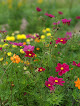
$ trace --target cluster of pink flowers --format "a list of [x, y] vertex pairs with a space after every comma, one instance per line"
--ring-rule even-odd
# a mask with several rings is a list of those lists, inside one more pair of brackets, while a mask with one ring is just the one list
[[19, 46], [24, 46], [23, 43], [19, 42], [20, 43], [12, 42], [8, 42], [11, 44]]
[[0, 33], [4, 33], [8, 31], [5, 30], [4, 31], [0, 31]]
[[25, 57], [32, 57], [36, 54], [34, 52], [33, 54], [34, 48], [34, 46], [28, 45], [29, 46], [25, 45], [23, 49], [23, 50], [26, 54]]
[[60, 23], [60, 22], [59, 20], [56, 24], [54, 21], [53, 25], [59, 25]]
[[61, 80], [63, 80], [63, 78], [61, 78], [55, 77], [55, 78], [51, 76], [48, 78], [48, 81], [45, 81], [45, 83], [46, 87], [47, 87], [51, 90], [55, 90], [55, 86], [53, 85], [59, 85], [63, 86], [63, 84], [61, 84], [66, 82]]
[[71, 39], [72, 37], [72, 33], [70, 32], [66, 32], [65, 38], [66, 36], [67, 39]]
[[72, 65], [74, 65], [78, 67], [80, 67], [80, 63], [77, 64], [74, 60]]
[[51, 18], [55, 17], [55, 16], [51, 14], [45, 13], [45, 15]]
[[29, 45], [27, 46], [26, 44], [23, 49], [24, 52], [29, 51], [34, 51], [34, 48], [36, 47]]
[[71, 19], [67, 20], [68, 19], [62, 19], [63, 24], [67, 24], [66, 23], [69, 25], [70, 25]]

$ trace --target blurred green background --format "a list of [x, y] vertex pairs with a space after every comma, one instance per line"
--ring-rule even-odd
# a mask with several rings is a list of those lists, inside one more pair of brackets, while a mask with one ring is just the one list
[[[55, 22], [55, 19], [50, 19], [44, 15], [47, 11], [50, 14], [52, 14], [56, 16], [56, 18], [59, 17], [58, 11], [62, 11], [63, 12], [63, 16], [60, 18], [66, 18], [70, 19], [70, 18], [72, 19], [71, 24], [71, 28], [72, 28], [76, 25], [77, 21], [75, 17], [78, 16], [80, 16], [80, 0], [0, 0], [0, 30], [6, 30], [10, 31], [21, 30], [19, 31], [26, 33], [26, 32], [29, 33], [37, 32], [35, 33], [41, 32], [39, 31], [45, 27], [52, 27], [52, 23]], [[36, 9], [36, 7], [38, 7], [42, 9], [42, 11], [41, 12], [37, 12]]]

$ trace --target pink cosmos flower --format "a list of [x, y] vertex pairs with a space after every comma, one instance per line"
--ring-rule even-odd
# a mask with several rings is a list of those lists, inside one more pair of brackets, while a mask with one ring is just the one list
[[74, 65], [78, 67], [80, 67], [80, 63], [77, 64], [74, 60], [72, 65]]
[[0, 31], [2, 33], [8, 32], [5, 30], [4, 31]]
[[0, 49], [2, 52], [2, 46]]
[[46, 81], [45, 82], [46, 87], [47, 87], [51, 90], [55, 90], [55, 87], [53, 86], [54, 84], [52, 82]]
[[42, 11], [42, 8], [41, 10], [38, 6], [36, 9], [38, 12]]
[[25, 38], [30, 38], [35, 39], [35, 37], [33, 35], [29, 34], [25, 36], [27, 37]]
[[55, 40], [57, 45], [59, 43], [65, 44], [67, 42], [67, 38], [58, 38], [58, 40]]
[[67, 39], [71, 39], [72, 37], [72, 33], [70, 32], [66, 32], [65, 38], [66, 36]]
[[80, 19], [80, 16], [76, 16], [76, 19]]
[[27, 51], [24, 53], [26, 53], [25, 57], [32, 57], [36, 54], [34, 54], [33, 51]]
[[29, 51], [33, 51], [34, 50], [34, 46], [28, 45], [29, 46], [25, 45], [23, 49], [24, 52]]
[[53, 25], [59, 25], [60, 23], [60, 21], [56, 22], [58, 23], [53, 23]]
[[60, 85], [63, 86], [63, 84], [61, 84], [66, 82], [61, 80], [63, 80], [63, 78], [61, 78], [55, 77], [55, 78], [51, 76], [50, 77], [49, 79], [48, 77], [48, 81], [51, 82], [56, 85]]
[[59, 72], [58, 75], [61, 76], [68, 71], [69, 71], [69, 65], [65, 64], [67, 63], [60, 64], [62, 63], [58, 63], [57, 65], [58, 66], [54, 68], [56, 68], [56, 72], [60, 71]]
[[46, 16], [51, 17], [49, 18], [56, 17], [51, 14], [45, 13]]
[[63, 13], [64, 12], [58, 11], [58, 12], [61, 16]]
[[19, 42], [20, 43], [12, 42], [8, 42], [11, 44], [19, 46], [24, 46], [23, 43]]
[[66, 23], [69, 25], [70, 25], [71, 19], [67, 20], [68, 19], [62, 19], [63, 24], [67, 24]]
[[39, 68], [38, 69], [39, 72], [45, 71], [45, 68], [41, 67]]

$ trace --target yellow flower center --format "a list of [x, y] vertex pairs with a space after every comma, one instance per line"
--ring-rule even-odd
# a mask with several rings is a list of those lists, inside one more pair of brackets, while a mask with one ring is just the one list
[[64, 41], [62, 39], [59, 41]]
[[28, 55], [31, 56], [31, 54]]
[[48, 86], [51, 86], [49, 83]]
[[65, 68], [61, 67], [61, 71], [62, 70]]
[[42, 71], [42, 69], [39, 70]]
[[58, 82], [58, 80], [55, 80], [55, 82]]

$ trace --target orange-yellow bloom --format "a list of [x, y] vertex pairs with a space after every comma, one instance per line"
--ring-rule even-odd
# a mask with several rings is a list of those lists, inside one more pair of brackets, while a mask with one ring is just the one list
[[10, 58], [13, 63], [19, 63], [20, 61], [20, 57], [18, 55], [14, 54], [12, 58], [11, 56]]
[[77, 81], [74, 81], [75, 85], [76, 88], [77, 86], [80, 91], [80, 79], [78, 77]]

